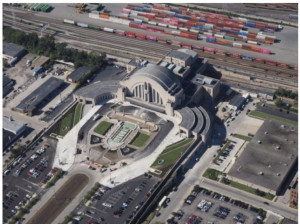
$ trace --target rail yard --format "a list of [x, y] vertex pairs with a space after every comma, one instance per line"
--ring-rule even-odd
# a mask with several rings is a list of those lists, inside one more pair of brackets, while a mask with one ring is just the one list
[[[142, 224], [169, 223], [173, 224], [200, 223], [217, 224], [221, 223], [242, 224], [297, 223], [298, 217], [298, 152], [298, 26], [296, 22], [298, 7], [297, 3], [221, 3], [170, 3], [166, 4], [158, 3], [5, 3], [3, 7], [3, 140], [3, 223], [91, 223]], [[70, 187], [72, 183], [73, 191], [61, 193]]]

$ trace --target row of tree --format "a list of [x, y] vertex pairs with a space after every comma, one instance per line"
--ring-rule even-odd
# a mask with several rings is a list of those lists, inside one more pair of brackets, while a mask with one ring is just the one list
[[8, 42], [23, 46], [26, 50], [34, 54], [43, 55], [50, 57], [50, 64], [54, 64], [54, 60], [62, 60], [74, 63], [75, 68], [82, 66], [87, 66], [91, 68], [92, 73], [97, 71], [102, 65], [104, 60], [106, 57], [105, 53], [100, 54], [93, 52], [88, 53], [85, 51], [80, 51], [76, 49], [72, 49], [68, 48], [66, 43], [55, 43], [55, 37], [47, 35], [40, 38], [38, 36], [36, 33], [26, 33], [22, 31], [13, 29], [13, 28], [7, 26], [3, 26], [3, 31], [4, 41]]
[[294, 91], [284, 89], [280, 87], [280, 88], [277, 89], [275, 93], [277, 96], [284, 97], [292, 99], [298, 99], [298, 93], [296, 92], [292, 92]]

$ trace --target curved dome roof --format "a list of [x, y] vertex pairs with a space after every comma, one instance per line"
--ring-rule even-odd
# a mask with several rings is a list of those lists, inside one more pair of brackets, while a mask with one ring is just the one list
[[172, 86], [174, 83], [178, 86], [177, 87], [181, 88], [181, 82], [178, 76], [168, 69], [164, 67], [155, 65], [156, 66], [151, 66], [139, 69], [138, 71], [131, 76], [132, 77], [142, 76], [147, 77], [155, 81], [161, 85], [165, 90], [167, 90], [172, 87]]

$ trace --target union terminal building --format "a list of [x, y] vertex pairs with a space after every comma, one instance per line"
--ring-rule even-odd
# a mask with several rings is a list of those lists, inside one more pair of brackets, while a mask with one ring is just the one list
[[81, 89], [74, 94], [74, 99], [86, 103], [91, 103], [94, 105], [98, 104], [101, 100], [114, 98], [120, 102], [126, 102], [139, 107], [155, 112], [159, 115], [160, 113], [173, 117], [178, 120], [178, 128], [181, 134], [187, 137], [197, 138], [201, 138], [203, 142], [207, 143], [210, 135], [214, 118], [214, 107], [212, 103], [214, 99], [218, 96], [220, 89], [220, 81], [200, 74], [206, 69], [207, 61], [199, 58], [197, 53], [191, 50], [181, 49], [177, 51], [173, 51], [157, 64], [153, 64], [146, 61], [133, 58], [127, 65], [127, 70], [128, 74], [121, 80], [115, 81], [107, 81], [95, 83]]

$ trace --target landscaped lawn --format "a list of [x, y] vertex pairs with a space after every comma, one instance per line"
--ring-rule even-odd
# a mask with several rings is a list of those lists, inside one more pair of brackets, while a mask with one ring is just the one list
[[251, 137], [238, 134], [233, 134], [234, 137], [247, 141], [251, 141], [253, 139]]
[[[60, 123], [61, 123], [60, 126], [59, 134], [60, 136], [64, 136], [72, 129], [73, 125], [72, 126], [73, 120], [73, 111], [72, 111], [70, 112], [69, 112], [64, 116], [63, 117]], [[66, 128], [66, 130], [63, 129]]]
[[145, 143], [149, 140], [150, 136], [146, 134], [139, 132], [137, 136], [133, 142], [130, 144], [137, 147], [141, 147], [145, 145]]
[[113, 126], [113, 124], [109, 122], [105, 121], [101, 121], [94, 130], [94, 132], [98, 133], [99, 134], [103, 135], [108, 131], [111, 126]]
[[[188, 147], [189, 146], [183, 146], [175, 150], [170, 153], [165, 154], [158, 157], [155, 162], [150, 167], [159, 166], [158, 169], [163, 169], [165, 167], [169, 166], [171, 164], [176, 162], [181, 156], [185, 151]], [[161, 160], [163, 160], [165, 161], [161, 164], [157, 163]]]
[[297, 122], [283, 118], [269, 114], [263, 112], [255, 111], [251, 111], [249, 114], [249, 116], [261, 119], [265, 120], [264, 119], [268, 118], [276, 120], [283, 122], [288, 123], [292, 125], [298, 126], [298, 122]]
[[179, 142], [167, 147], [161, 154], [163, 154], [168, 153], [168, 152], [173, 150], [177, 148], [185, 145], [191, 142], [192, 141], [194, 140], [192, 139], [188, 139], [184, 140], [180, 142]]
[[[255, 189], [239, 183], [232, 181], [231, 180], [229, 185], [235, 188], [245, 191], [258, 196], [255, 192]], [[273, 199], [275, 196], [269, 193], [266, 193], [265, 196], [260, 196], [262, 197], [263, 197], [269, 200], [273, 200]]]
[[222, 173], [220, 171], [213, 169], [209, 168], [208, 167], [204, 173], [203, 172], [203, 177], [205, 177], [215, 181], [218, 181], [219, 180], [218, 176]]
[[81, 112], [83, 104], [82, 103], [78, 103], [75, 110], [74, 127], [80, 120], [81, 118]]

